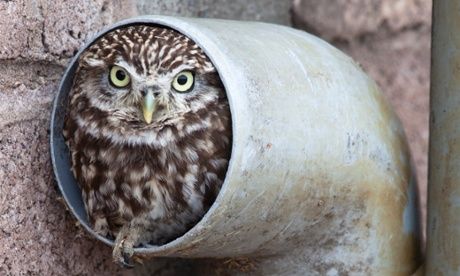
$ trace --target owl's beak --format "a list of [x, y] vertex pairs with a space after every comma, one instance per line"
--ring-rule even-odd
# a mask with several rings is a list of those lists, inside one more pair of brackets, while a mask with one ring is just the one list
[[150, 124], [152, 121], [153, 114], [155, 110], [154, 99], [153, 92], [150, 90], [149, 89], [144, 97], [143, 106], [142, 105], [144, 119], [147, 124]]

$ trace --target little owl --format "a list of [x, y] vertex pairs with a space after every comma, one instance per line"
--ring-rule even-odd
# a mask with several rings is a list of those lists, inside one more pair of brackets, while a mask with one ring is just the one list
[[231, 120], [229, 107], [225, 91], [214, 66], [198, 45], [185, 36], [171, 29], [154, 26], [135, 25], [118, 29], [103, 36], [81, 54], [70, 94], [64, 129], [64, 136], [71, 153], [72, 171], [82, 191], [82, 196], [90, 223], [97, 233], [115, 240], [113, 255], [115, 261], [126, 266], [132, 266], [133, 247], [162, 245], [182, 235], [199, 221], [215, 200], [225, 177], [231, 150]]

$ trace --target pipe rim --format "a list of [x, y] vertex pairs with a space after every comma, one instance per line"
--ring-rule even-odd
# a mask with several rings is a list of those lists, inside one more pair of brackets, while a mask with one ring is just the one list
[[[50, 150], [53, 172], [60, 191], [68, 208], [81, 225], [93, 236], [107, 245], [114, 247], [114, 241], [95, 232], [88, 223], [84, 206], [75, 206], [75, 196], [83, 203], [80, 189], [70, 170], [70, 166], [66, 166], [59, 161], [70, 153], [62, 137], [63, 120], [67, 105], [62, 102], [67, 99], [72, 83], [74, 74], [78, 64], [78, 59], [83, 52], [96, 41], [104, 35], [116, 29], [136, 25], [152, 25], [168, 27], [190, 38], [205, 52], [217, 70], [225, 89], [229, 103], [232, 123], [232, 148], [225, 179], [217, 197], [211, 206], [200, 220], [184, 234], [169, 242], [160, 246], [144, 247], [138, 247], [134, 248], [135, 253], [148, 254], [158, 253], [159, 256], [162, 252], [174, 251], [175, 248], [179, 249], [183, 245], [194, 240], [200, 234], [200, 230], [207, 220], [219, 207], [220, 200], [227, 186], [227, 177], [234, 168], [233, 162], [236, 144], [235, 137], [239, 137], [235, 121], [238, 121], [238, 113], [232, 95], [229, 91], [235, 88], [230, 80], [235, 73], [227, 69], [232, 67], [223, 56], [224, 55], [213, 41], [209, 39], [194, 24], [190, 24], [181, 17], [163, 16], [141, 16], [123, 20], [115, 23], [105, 28], [94, 36], [82, 46], [67, 66], [54, 99], [53, 104], [50, 123]], [[74, 182], [65, 184], [64, 178], [70, 175]], [[84, 212], [83, 217], [81, 213], [82, 207]], [[74, 193], [76, 188], [80, 193]], [[219, 19], [205, 19], [209, 20], [221, 20]], [[233, 20], [224, 20], [230, 22]]]

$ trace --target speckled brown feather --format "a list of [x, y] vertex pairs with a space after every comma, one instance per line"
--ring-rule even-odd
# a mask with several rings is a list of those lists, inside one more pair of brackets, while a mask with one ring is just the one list
[[[163, 244], [181, 235], [197, 223], [214, 201], [224, 180], [231, 149], [231, 119], [227, 98], [218, 75], [209, 59], [195, 43], [183, 35], [169, 29], [151, 26], [132, 26], [111, 32], [100, 39], [81, 55], [70, 98], [64, 129], [64, 135], [71, 154], [72, 170], [81, 188], [88, 216], [95, 230], [103, 235], [116, 237], [124, 226], [129, 225], [129, 231], [136, 233], [133, 244]], [[142, 119], [139, 106], [141, 97], [138, 90], [144, 86], [144, 81], [154, 83], [162, 92], [158, 95], [159, 107], [158, 115], [151, 124], [146, 124]], [[118, 91], [107, 83], [109, 66], [120, 63], [130, 68], [135, 76], [131, 88]], [[187, 94], [178, 94], [168, 86], [168, 80], [174, 77], [173, 71], [183, 67], [195, 73], [195, 89]]]

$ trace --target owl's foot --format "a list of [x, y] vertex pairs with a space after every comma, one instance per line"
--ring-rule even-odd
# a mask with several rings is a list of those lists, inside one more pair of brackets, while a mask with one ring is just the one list
[[134, 246], [138, 244], [139, 236], [139, 227], [133, 227], [129, 224], [123, 226], [118, 233], [115, 241], [115, 245], [113, 251], [113, 260], [117, 263], [126, 268], [134, 268], [134, 261], [133, 257], [134, 253]]
[[116, 243], [113, 252], [113, 257], [114, 261], [122, 266], [122, 267], [127, 268], [134, 268], [134, 264], [132, 261], [132, 256], [133, 258], [134, 252], [133, 243], [127, 242], [126, 239], [122, 239], [119, 243]]

